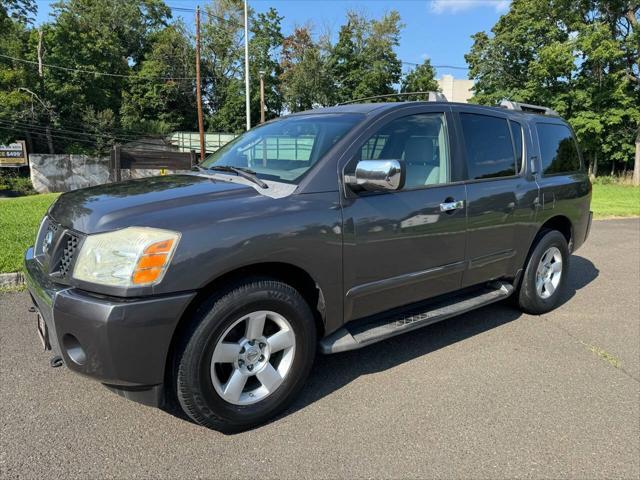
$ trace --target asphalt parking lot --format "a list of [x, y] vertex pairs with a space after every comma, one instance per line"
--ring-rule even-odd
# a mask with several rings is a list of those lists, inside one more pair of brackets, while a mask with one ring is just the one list
[[26, 292], [0, 294], [0, 478], [152, 478], [241, 477], [264, 478], [524, 478], [640, 478], [640, 219], [594, 221], [590, 240], [572, 259], [569, 291], [561, 308], [541, 318], [525, 315], [506, 305], [494, 305], [355, 352], [319, 358], [303, 395], [287, 413], [266, 426], [230, 437], [203, 428], [162, 411], [135, 404], [113, 394], [100, 385], [62, 368], [49, 368], [49, 354], [41, 351]]

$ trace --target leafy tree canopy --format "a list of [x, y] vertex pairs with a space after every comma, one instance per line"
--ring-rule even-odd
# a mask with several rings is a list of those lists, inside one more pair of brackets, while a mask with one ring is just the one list
[[[404, 76], [401, 85], [401, 92], [421, 92], [440, 91], [439, 85], [436, 79], [436, 72], [429, 59], [425, 59], [423, 63], [419, 65]], [[420, 96], [412, 97], [412, 99], [428, 100], [428, 95], [426, 96]]]
[[576, 131], [583, 150], [593, 168], [597, 169], [597, 159], [605, 160], [614, 168], [616, 163], [632, 166], [634, 143], [639, 138], [640, 112], [640, 35], [638, 24], [638, 3], [620, 0], [609, 1], [585, 0], [578, 2], [567, 0], [514, 0], [508, 13], [502, 16], [490, 33], [480, 32], [473, 36], [474, 43], [466, 58], [470, 68], [470, 77], [476, 80], [474, 102], [492, 105], [503, 98], [550, 106], [570, 121]]

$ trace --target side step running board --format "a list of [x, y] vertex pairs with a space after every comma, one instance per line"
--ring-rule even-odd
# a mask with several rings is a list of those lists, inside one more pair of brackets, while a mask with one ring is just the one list
[[510, 284], [502, 282], [496, 282], [487, 286], [481, 287], [470, 292], [454, 294], [421, 307], [382, 317], [377, 316], [348, 324], [320, 341], [320, 349], [322, 353], [327, 354], [342, 352], [357, 349], [388, 338], [443, 320], [504, 299], [510, 296], [515, 288]]

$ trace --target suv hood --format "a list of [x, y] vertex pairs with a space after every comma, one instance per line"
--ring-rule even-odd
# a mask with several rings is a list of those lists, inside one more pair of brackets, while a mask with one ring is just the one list
[[234, 207], [247, 202], [259, 202], [271, 199], [259, 193], [253, 187], [230, 178], [226, 181], [216, 176], [182, 175], [171, 175], [133, 180], [115, 184], [109, 184], [82, 189], [62, 194], [52, 207], [49, 213], [54, 220], [64, 226], [83, 233], [96, 233], [131, 226], [151, 226], [160, 228], [177, 229], [188, 220], [190, 226], [201, 217], [214, 215], [216, 210], [232, 216]]

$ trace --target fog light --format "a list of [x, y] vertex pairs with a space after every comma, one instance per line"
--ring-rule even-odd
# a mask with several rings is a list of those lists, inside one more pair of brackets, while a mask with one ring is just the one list
[[86, 361], [86, 354], [80, 343], [76, 337], [70, 334], [65, 334], [63, 337], [63, 346], [69, 358], [75, 363], [79, 365], [83, 365]]

